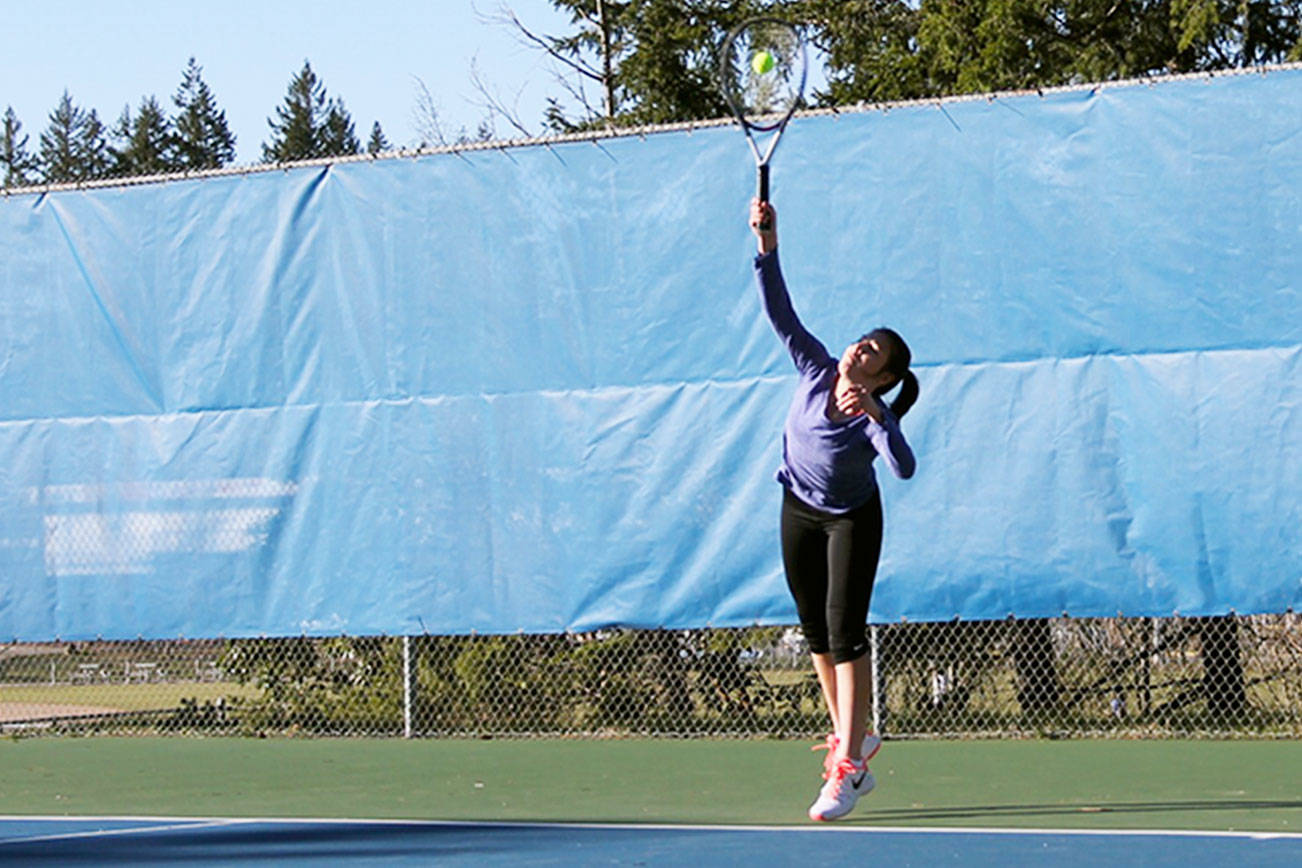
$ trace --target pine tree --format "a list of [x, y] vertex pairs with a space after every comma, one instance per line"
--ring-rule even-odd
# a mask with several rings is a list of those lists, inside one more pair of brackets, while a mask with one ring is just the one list
[[373, 125], [371, 133], [366, 149], [367, 153], [373, 155], [381, 153], [390, 150], [392, 146], [385, 136], [378, 120]]
[[218, 109], [215, 97], [207, 84], [201, 77], [202, 68], [191, 56], [173, 101], [178, 111], [173, 123], [176, 144], [175, 167], [184, 170], [198, 170], [218, 168], [231, 162], [235, 156], [235, 137], [229, 128], [224, 111]]
[[29, 173], [37, 168], [35, 159], [27, 153], [28, 136], [21, 133], [22, 125], [13, 109], [9, 105], [0, 124], [0, 185], [6, 188], [20, 186], [29, 182]]
[[177, 159], [177, 142], [171, 126], [156, 98], [152, 95], [142, 99], [138, 113], [133, 119], [129, 106], [125, 107], [112, 133], [113, 143], [110, 148], [114, 174], [126, 175], [157, 174], [181, 168]]
[[104, 128], [94, 109], [87, 111], [76, 106], [66, 89], [58, 104], [49, 116], [50, 126], [40, 136], [39, 164], [44, 181], [48, 183], [74, 182], [104, 177], [109, 169], [109, 156], [104, 135]]
[[276, 108], [276, 119], [267, 119], [273, 133], [272, 141], [263, 144], [263, 159], [268, 162], [308, 159], [319, 156], [318, 150], [317, 131], [325, 112], [326, 99], [324, 87], [306, 60], [303, 68], [290, 82], [284, 104]]
[[726, 115], [715, 80], [718, 49], [725, 33], [743, 18], [767, 14], [802, 23], [805, 35], [822, 60], [824, 82], [810, 88], [809, 101], [822, 106], [1067, 84], [1170, 73], [1235, 68], [1302, 58], [1302, 0], [908, 0], [548, 0], [570, 23], [556, 36], [532, 30], [505, 3], [492, 18], [553, 59], [564, 94], [548, 98], [543, 123], [560, 132], [618, 125], [680, 121]]
[[1130, 0], [986, 0], [792, 0], [791, 17], [807, 22], [811, 40], [826, 58], [826, 88], [813, 94], [815, 102], [832, 105], [1047, 86], [1194, 71], [1226, 69], [1302, 57], [1302, 1], [1248, 0]]
[[272, 139], [263, 145], [263, 159], [269, 162], [282, 162], [359, 153], [360, 148], [353, 122], [342, 101], [338, 99], [328, 99], [325, 86], [305, 59], [304, 68], [290, 81], [284, 103], [276, 109], [276, 117], [267, 119], [272, 131]]
[[85, 121], [79, 141], [79, 150], [86, 180], [108, 177], [110, 173], [111, 161], [106, 139], [107, 131], [94, 108], [85, 113]]
[[360, 143], [355, 133], [354, 124], [341, 99], [336, 98], [330, 102], [321, 132], [321, 156], [330, 156], [354, 155], [360, 152]]
[[569, 95], [567, 99], [549, 98], [543, 122], [559, 133], [613, 125], [653, 123], [720, 117], [728, 113], [716, 80], [718, 51], [728, 31], [743, 20], [776, 5], [759, 0], [550, 0], [552, 6], [569, 17], [572, 31], [558, 36], [533, 32], [508, 8], [496, 19], [513, 30], [527, 43], [547, 53], [558, 65], [557, 81]]

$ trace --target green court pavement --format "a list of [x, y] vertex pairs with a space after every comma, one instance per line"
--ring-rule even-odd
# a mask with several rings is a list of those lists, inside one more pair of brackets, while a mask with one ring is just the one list
[[[36, 738], [0, 741], [0, 814], [408, 818], [412, 819], [777, 824], [799, 824], [820, 783], [821, 759], [806, 742], [673, 740], [447, 740], [100, 738]], [[1123, 829], [1144, 828], [1302, 832], [1302, 745], [1288, 741], [1044, 741], [888, 742], [872, 765], [879, 785], [847, 821], [855, 824]]]

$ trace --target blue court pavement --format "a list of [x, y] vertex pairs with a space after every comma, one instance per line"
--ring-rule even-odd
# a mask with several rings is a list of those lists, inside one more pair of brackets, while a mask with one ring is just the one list
[[842, 865], [867, 859], [878, 865], [964, 865], [975, 866], [1040, 865], [1172, 866], [1211, 865], [1302, 866], [1302, 836], [1267, 833], [1104, 832], [837, 827], [719, 827], [277, 819], [72, 818], [12, 816], [0, 818], [0, 865], [119, 865], [184, 863], [192, 866], [315, 864], [454, 865], [742, 865], [747, 866]]

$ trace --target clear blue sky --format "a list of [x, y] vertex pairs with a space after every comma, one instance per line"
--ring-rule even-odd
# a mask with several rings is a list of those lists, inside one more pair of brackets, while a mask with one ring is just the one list
[[[523, 48], [507, 28], [479, 21], [475, 12], [493, 13], [500, 0], [370, 0], [361, 3], [336, 0], [238, 0], [203, 4], [181, 0], [126, 0], [117, 4], [84, 0], [45, 0], [10, 4], [3, 17], [3, 48], [0, 52], [0, 112], [12, 105], [33, 149], [65, 87], [79, 106], [96, 109], [104, 122], [111, 125], [128, 102], [135, 109], [144, 95], [155, 94], [168, 110], [188, 58], [194, 55], [237, 137], [237, 161], [256, 162], [269, 132], [267, 119], [283, 99], [290, 79], [308, 58], [331, 95], [343, 98], [363, 143], [377, 119], [394, 145], [412, 144], [417, 136], [413, 115], [417, 100], [416, 75], [426, 83], [450, 132], [474, 128], [485, 113], [470, 78], [470, 63], [475, 58], [482, 78], [537, 133], [547, 96], [564, 96], [540, 53]], [[509, 0], [524, 22], [550, 32], [564, 32], [569, 24], [544, 0]], [[498, 136], [511, 138], [519, 133], [499, 125]]]

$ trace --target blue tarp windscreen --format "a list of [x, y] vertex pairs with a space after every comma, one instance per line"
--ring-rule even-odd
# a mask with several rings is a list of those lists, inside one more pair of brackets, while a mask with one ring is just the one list
[[[677, 627], [792, 622], [777, 545], [779, 433], [795, 375], [758, 306], [745, 213], [754, 167], [738, 130], [724, 127], [600, 141], [342, 164], [127, 187], [10, 196], [0, 202], [0, 637], [18, 639], [583, 630], [611, 624]], [[1282, 612], [1302, 599], [1302, 71], [906, 107], [793, 121], [773, 166], [784, 271], [804, 323], [835, 351], [875, 324], [891, 324], [912, 344], [923, 396], [903, 424], [920, 462], [914, 480], [882, 479], [888, 527], [872, 620]]]

